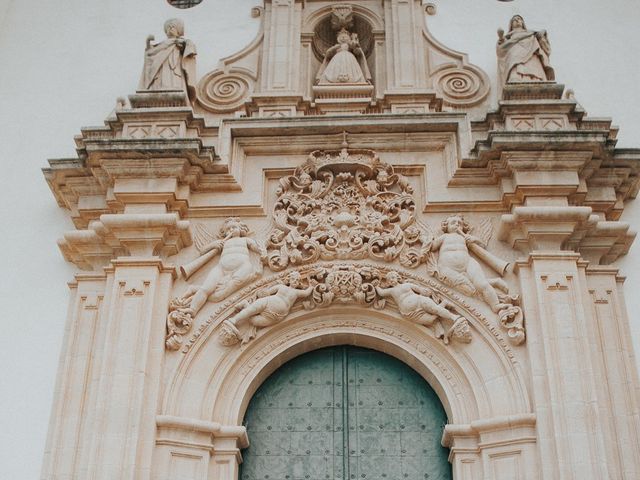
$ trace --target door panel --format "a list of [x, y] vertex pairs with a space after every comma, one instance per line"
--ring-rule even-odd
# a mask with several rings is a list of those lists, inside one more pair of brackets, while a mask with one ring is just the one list
[[348, 346], [341, 346], [314, 351], [296, 358], [277, 370], [258, 390], [251, 401], [245, 417], [245, 423], [251, 444], [243, 453], [244, 460], [240, 478], [247, 480], [315, 480], [338, 479], [380, 480], [393, 479], [422, 480], [451, 480], [451, 469], [447, 459], [448, 451], [439, 445], [446, 415], [434, 391], [417, 373], [396, 359], [375, 351]]

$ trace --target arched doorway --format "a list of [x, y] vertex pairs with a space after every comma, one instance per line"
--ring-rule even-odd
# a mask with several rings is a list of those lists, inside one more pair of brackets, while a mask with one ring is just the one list
[[243, 453], [244, 461], [239, 478], [245, 480], [299, 480], [353, 479], [376, 480], [390, 479], [425, 480], [450, 480], [452, 476], [447, 450], [439, 444], [447, 416], [435, 392], [419, 374], [397, 359], [376, 351], [350, 346], [338, 346], [309, 352], [291, 360], [274, 372], [258, 389], [249, 404], [244, 421], [251, 444]]

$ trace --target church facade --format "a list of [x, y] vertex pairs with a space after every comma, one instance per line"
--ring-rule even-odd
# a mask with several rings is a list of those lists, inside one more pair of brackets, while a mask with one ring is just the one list
[[[196, 78], [197, 49], [180, 19], [165, 22], [163, 41], [148, 37], [137, 93], [121, 99], [104, 126], [83, 129], [77, 141], [78, 158], [52, 161], [43, 174], [60, 206], [69, 210], [75, 228], [58, 241], [63, 256], [77, 267], [43, 472], [43, 478], [140, 479], [495, 479], [632, 479], [640, 477], [640, 392], [620, 273], [610, 264], [627, 252], [636, 234], [620, 218], [626, 201], [634, 198], [640, 187], [640, 149], [615, 149], [616, 130], [608, 120], [588, 117], [570, 90], [556, 80], [547, 32], [516, 15], [497, 34], [498, 83], [462, 54], [438, 42], [427, 28], [433, 5], [416, 0], [355, 0], [351, 2], [268, 0], [253, 12], [263, 23], [256, 39], [242, 51], [221, 60], [217, 68]], [[499, 92], [497, 109], [488, 104], [491, 90]]]

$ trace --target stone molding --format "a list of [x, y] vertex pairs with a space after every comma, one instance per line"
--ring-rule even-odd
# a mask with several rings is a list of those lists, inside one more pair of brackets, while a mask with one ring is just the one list
[[513, 213], [502, 215], [497, 238], [524, 252], [539, 250], [573, 250], [581, 253], [584, 258], [598, 264], [609, 264], [627, 253], [636, 235], [625, 222], [609, 221], [600, 221], [598, 215], [593, 215], [591, 207], [564, 206], [521, 206], [513, 208]]
[[178, 214], [174, 213], [165, 214], [106, 214], [101, 216], [99, 221], [90, 222], [89, 229], [67, 232], [58, 244], [66, 260], [74, 263], [82, 270], [95, 270], [108, 264], [114, 258], [127, 255], [137, 256], [142, 255], [160, 255], [164, 257], [174, 255], [186, 246], [191, 245], [191, 238], [188, 221], [180, 220]]

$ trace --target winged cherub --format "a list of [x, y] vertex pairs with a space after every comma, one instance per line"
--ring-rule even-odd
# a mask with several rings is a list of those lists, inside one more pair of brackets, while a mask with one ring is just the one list
[[[221, 300], [259, 276], [262, 271], [262, 263], [266, 261], [266, 251], [253, 239], [248, 237], [249, 231], [248, 226], [235, 217], [227, 218], [220, 230], [220, 237], [203, 246], [199, 249], [202, 255], [198, 259], [180, 268], [185, 279], [216, 256], [220, 255], [219, 261], [210, 271], [201, 286], [190, 286], [180, 299], [189, 303], [189, 308], [184, 311], [194, 317], [210, 298], [215, 301]], [[253, 260], [251, 251], [260, 256], [260, 263]]]
[[[293, 271], [288, 276], [288, 284], [278, 284], [261, 293], [260, 297], [251, 303], [244, 301], [235, 306], [238, 313], [224, 322], [221, 334], [221, 342], [225, 345], [236, 344], [240, 338], [243, 344], [254, 338], [258, 329], [267, 327], [277, 324], [286, 317], [297, 300], [308, 297], [312, 292], [312, 287], [301, 288], [301, 276], [299, 272]], [[251, 329], [247, 334], [241, 337], [236, 326], [247, 321], [251, 324]]]
[[[376, 291], [380, 297], [391, 297], [397, 305], [401, 315], [421, 325], [433, 328], [436, 336], [443, 339], [446, 345], [452, 337], [463, 343], [469, 343], [471, 339], [470, 329], [467, 321], [464, 317], [454, 314], [435, 301], [426, 290], [410, 282], [400, 283], [401, 277], [397, 272], [391, 271], [386, 276], [386, 280], [389, 285], [388, 289], [376, 286]], [[447, 325], [446, 329], [443, 324]]]
[[470, 295], [479, 293], [495, 313], [510, 306], [500, 302], [496, 288], [506, 293], [508, 289], [505, 283], [499, 278], [488, 280], [485, 275], [479, 263], [470, 254], [470, 249], [497, 271], [504, 271], [506, 264], [490, 255], [484, 248], [482, 240], [470, 234], [471, 227], [460, 214], [448, 216], [441, 224], [443, 233], [431, 242], [430, 248], [431, 252], [438, 251], [437, 267], [433, 270], [433, 274], [442, 281]]

